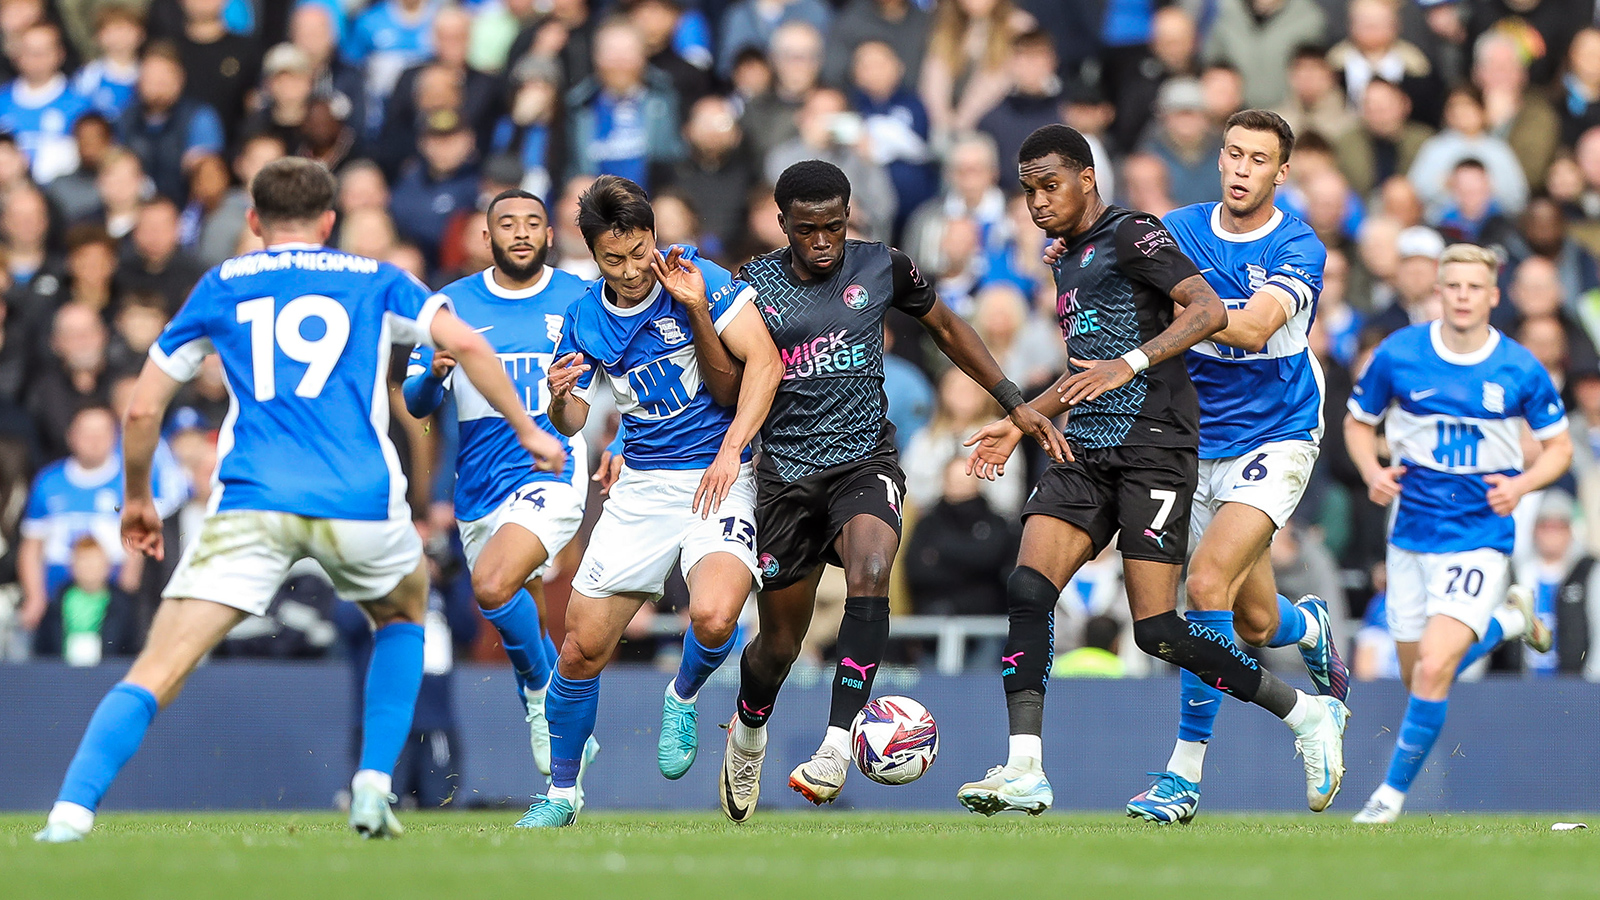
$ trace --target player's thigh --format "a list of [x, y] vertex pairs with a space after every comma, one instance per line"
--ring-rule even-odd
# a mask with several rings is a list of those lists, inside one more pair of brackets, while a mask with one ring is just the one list
[[1182, 566], [1187, 556], [1191, 506], [1198, 479], [1198, 458], [1194, 450], [1150, 447], [1123, 447], [1108, 457], [1109, 476], [1113, 483], [1112, 511], [1119, 530], [1118, 547], [1124, 558]]
[[1062, 589], [1082, 566], [1097, 555], [1102, 546], [1097, 546], [1091, 535], [1080, 526], [1045, 513], [1036, 513], [1025, 518], [1017, 565], [1033, 569], [1046, 577], [1058, 589]]
[[1427, 568], [1427, 597], [1426, 614], [1430, 620], [1438, 616], [1446, 616], [1466, 625], [1478, 639], [1484, 635], [1496, 608], [1502, 604], [1509, 581], [1509, 556], [1499, 551], [1488, 548], [1467, 551], [1424, 555]]
[[1074, 461], [1050, 465], [1040, 477], [1022, 510], [1024, 523], [1018, 565], [1036, 569], [1061, 589], [1084, 563], [1093, 558], [1109, 543], [1116, 531], [1116, 498], [1114, 485], [1105, 478], [1104, 450], [1079, 450]]
[[832, 539], [827, 512], [828, 499], [826, 482], [816, 474], [793, 482], [784, 483], [774, 478], [758, 476], [755, 516], [758, 558], [763, 584], [775, 591], [804, 583], [821, 567], [823, 555]]
[[[1385, 565], [1387, 582], [1385, 607], [1386, 625], [1391, 636], [1398, 645], [1415, 645], [1422, 637], [1428, 614], [1429, 569], [1425, 555], [1391, 545], [1387, 548]], [[1408, 672], [1409, 668], [1402, 654], [1402, 672]]]
[[1280, 441], [1264, 444], [1251, 451], [1229, 459], [1215, 461], [1207, 487], [1211, 505], [1216, 509], [1230, 503], [1253, 507], [1268, 517], [1277, 529], [1287, 525], [1305, 492], [1319, 453], [1318, 445], [1309, 441]]
[[298, 517], [292, 524], [300, 533], [300, 555], [315, 559], [323, 568], [339, 596], [349, 601], [372, 604], [372, 610], [391, 609], [400, 617], [420, 622], [426, 590], [424, 573], [418, 588], [419, 573], [422, 569], [422, 542], [409, 516], [397, 516], [389, 519], [373, 521], [315, 519]]
[[292, 564], [300, 557], [300, 517], [281, 512], [236, 510], [210, 514], [205, 518], [199, 533], [184, 551], [162, 595], [166, 598], [203, 600], [237, 609], [248, 615], [263, 616]]
[[162, 601], [152, 621], [145, 646], [123, 680], [149, 689], [162, 707], [171, 702], [200, 660], [218, 644], [230, 630], [246, 617], [246, 613], [234, 607], [206, 600], [173, 597]]
[[601, 511], [573, 581], [572, 590], [591, 597], [605, 597], [617, 594], [640, 594], [650, 601], [660, 596], [678, 555], [683, 532], [702, 521], [692, 508], [693, 483], [673, 473], [662, 474], [625, 468]]
[[701, 556], [684, 575], [689, 594], [689, 616], [700, 638], [721, 637], [724, 641], [732, 632], [755, 584], [753, 571], [744, 559], [732, 553], [719, 550]]
[[1268, 515], [1256, 507], [1236, 502], [1225, 502], [1216, 509], [1208, 528], [1202, 534], [1189, 561], [1188, 595], [1192, 609], [1230, 609], [1241, 596], [1240, 589], [1250, 575], [1268, 555], [1277, 526]]
[[1417, 658], [1410, 687], [1413, 694], [1427, 700], [1440, 700], [1446, 697], [1455, 677], [1456, 670], [1467, 651], [1480, 638], [1472, 626], [1445, 613], [1429, 619], [1418, 647]]
[[752, 466], [746, 464], [717, 511], [704, 519], [697, 515], [691, 515], [688, 525], [681, 533], [680, 566], [686, 582], [700, 562], [713, 554], [724, 554], [748, 570], [750, 580], [740, 578], [730, 562], [717, 563], [719, 570], [728, 565], [727, 575], [734, 583], [715, 589], [719, 598], [731, 597], [742, 590], [746, 597], [752, 588], [759, 591], [762, 586], [762, 569], [757, 557], [756, 488]]
[[586, 499], [571, 485], [559, 482], [535, 482], [523, 486], [509, 496], [493, 514], [493, 531], [476, 557], [470, 560], [475, 584], [482, 578], [503, 591], [508, 588], [514, 590], [530, 579], [542, 575], [550, 559], [566, 546], [582, 525]]
[[412, 571], [406, 575], [383, 597], [368, 600], [356, 601], [372, 623], [374, 629], [395, 623], [426, 624], [428, 585], [428, 575], [425, 561], [419, 558]]
[[833, 536], [824, 559], [843, 568], [854, 592], [856, 587], [886, 590], [890, 567], [897, 552], [901, 537], [904, 476], [899, 467], [888, 460], [874, 460], [863, 466], [861, 470], [842, 480], [832, 492], [829, 504], [828, 523]]
[[652, 601], [659, 596], [634, 592], [602, 596], [587, 595], [575, 590], [570, 596], [566, 612], [566, 633], [560, 653], [559, 669], [565, 677], [576, 678], [594, 677], [608, 663], [625, 629], [644, 603]]

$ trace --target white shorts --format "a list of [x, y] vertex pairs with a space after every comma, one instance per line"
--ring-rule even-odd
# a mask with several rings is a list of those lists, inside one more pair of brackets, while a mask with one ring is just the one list
[[1190, 546], [1195, 547], [1217, 511], [1224, 503], [1240, 503], [1258, 509], [1269, 516], [1278, 529], [1287, 524], [1304, 493], [1319, 452], [1318, 444], [1307, 441], [1279, 441], [1265, 444], [1237, 457], [1200, 460], [1198, 483], [1191, 509], [1191, 526]]
[[1387, 623], [1391, 636], [1398, 642], [1420, 641], [1428, 619], [1437, 615], [1446, 615], [1470, 627], [1479, 638], [1483, 636], [1494, 612], [1504, 601], [1509, 582], [1509, 556], [1497, 550], [1483, 549], [1445, 553], [1421, 553], [1390, 546], [1387, 551]]
[[549, 562], [568, 544], [583, 523], [586, 496], [570, 484], [553, 481], [538, 481], [526, 484], [514, 491], [491, 513], [470, 522], [458, 520], [458, 528], [469, 569], [475, 567], [478, 556], [491, 537], [507, 524], [515, 524], [537, 537], [547, 552], [546, 562], [537, 568], [530, 577], [542, 576], [549, 566]]
[[713, 552], [730, 552], [748, 567], [754, 579], [753, 590], [760, 589], [761, 579], [756, 554], [755, 514], [756, 489], [753, 466], [746, 462], [720, 509], [703, 520], [691, 507], [704, 470], [634, 470], [625, 465], [604, 506], [572, 586], [577, 593], [598, 599], [622, 593], [641, 593], [653, 598], [660, 597], [675, 560], [686, 577], [696, 563]]
[[184, 552], [162, 597], [202, 599], [226, 605], [253, 615], [264, 615], [292, 564], [307, 557], [319, 562], [341, 599], [360, 602], [385, 598], [403, 579], [417, 569], [422, 555], [422, 543], [409, 517], [377, 521], [315, 519], [284, 512], [237, 510], [208, 514], [198, 536]]

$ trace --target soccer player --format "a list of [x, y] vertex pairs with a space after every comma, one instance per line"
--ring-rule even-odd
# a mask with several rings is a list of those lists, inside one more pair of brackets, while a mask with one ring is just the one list
[[271, 163], [254, 178], [248, 222], [267, 249], [225, 262], [207, 273], [151, 350], [126, 416], [123, 539], [130, 551], [163, 557], [162, 524], [150, 493], [150, 465], [164, 413], [178, 387], [195, 376], [206, 353], [218, 352], [227, 376], [231, 404], [219, 441], [217, 484], [202, 531], [177, 565], [139, 658], [96, 708], [38, 841], [78, 841], [91, 829], [101, 797], [138, 747], [158, 709], [173, 701], [199, 660], [246, 616], [263, 614], [292, 563], [310, 556], [323, 566], [341, 597], [361, 603], [377, 631], [365, 689], [361, 762], [352, 782], [350, 825], [365, 837], [396, 836], [403, 831], [391, 807], [391, 773], [409, 729], [422, 674], [426, 578], [420, 543], [405, 501], [406, 482], [389, 439], [386, 377], [391, 342], [431, 342], [451, 353], [480, 392], [509, 422], [522, 446], [552, 472], [563, 466], [564, 448], [530, 421], [489, 345], [449, 311], [449, 303], [391, 265], [323, 248], [333, 225], [334, 178], [320, 164], [292, 157]]
[[[1294, 136], [1288, 124], [1274, 112], [1252, 108], [1230, 116], [1219, 161], [1223, 201], [1186, 206], [1167, 215], [1164, 225], [1229, 308], [1227, 328], [1188, 350], [1187, 367], [1198, 397], [1200, 414], [1199, 481], [1190, 518], [1190, 541], [1196, 543], [1187, 577], [1188, 620], [1254, 646], [1298, 646], [1318, 692], [1346, 701], [1350, 675], [1337, 651], [1325, 602], [1311, 595], [1294, 604], [1277, 592], [1270, 555], [1274, 533], [1287, 524], [1307, 486], [1323, 430], [1323, 375], [1307, 341], [1321, 287], [1326, 250], [1307, 223], [1274, 207], [1276, 187], [1287, 179]], [[1148, 789], [1127, 803], [1128, 815], [1163, 824], [1191, 821], [1198, 807], [1203, 759], [1223, 695], [1187, 670], [1181, 673], [1179, 738], [1166, 768]]]
[[[530, 590], [542, 592], [541, 578], [550, 559], [566, 545], [582, 524], [586, 499], [587, 452], [582, 437], [556, 437], [567, 457], [560, 473], [531, 468], [510, 426], [469, 383], [456, 383], [451, 374], [457, 363], [450, 353], [419, 345], [413, 352], [403, 390], [408, 410], [420, 419], [433, 413], [453, 389], [460, 428], [454, 507], [477, 603], [497, 630], [513, 669], [530, 730], [530, 741], [537, 768], [543, 775], [550, 773], [550, 744], [544, 709], [546, 691], [557, 653], [541, 624], [540, 607]], [[456, 312], [490, 342], [522, 400], [525, 410], [543, 431], [558, 435], [546, 414], [545, 374], [555, 356], [567, 307], [590, 287], [587, 281], [545, 265], [553, 233], [544, 201], [527, 191], [512, 188], [495, 196], [487, 207], [484, 234], [495, 265], [444, 287]]]
[[[1344, 426], [1349, 453], [1369, 488], [1369, 498], [1380, 505], [1395, 503], [1387, 554], [1387, 619], [1410, 695], [1386, 778], [1353, 821], [1374, 824], [1394, 822], [1445, 721], [1450, 687], [1464, 656], [1499, 639], [1495, 616], [1507, 594], [1514, 527], [1511, 515], [1523, 495], [1554, 483], [1570, 466], [1572, 446], [1563, 404], [1545, 369], [1531, 353], [1489, 325], [1490, 310], [1498, 304], [1498, 258], [1489, 250], [1465, 243], [1449, 246], [1439, 260], [1438, 288], [1443, 304], [1442, 320], [1401, 329], [1379, 345], [1351, 397]], [[1541, 446], [1537, 460], [1524, 470], [1523, 435], [1526, 426]], [[1376, 426], [1383, 422], [1393, 465], [1380, 464]], [[1549, 649], [1549, 630], [1525, 626], [1528, 642]], [[1529, 594], [1519, 591], [1525, 624], [1534, 623]]]
[[881, 243], [845, 240], [852, 186], [842, 171], [829, 162], [808, 159], [788, 167], [776, 182], [775, 193], [788, 246], [748, 263], [738, 275], [758, 290], [760, 311], [784, 361], [784, 378], [762, 431], [762, 451], [757, 470], [757, 531], [764, 590], [758, 599], [761, 628], [741, 657], [741, 685], [722, 770], [720, 798], [725, 813], [736, 822], [747, 821], [757, 801], [768, 717], [810, 624], [823, 562], [844, 567], [847, 589], [827, 731], [819, 750], [790, 775], [789, 786], [817, 805], [836, 799], [849, 766], [849, 728], [867, 700], [889, 635], [889, 573], [899, 545], [904, 482], [882, 386], [884, 316], [894, 307], [917, 317], [946, 355], [998, 400], [1019, 428], [1064, 459], [1064, 440], [1049, 420], [1025, 404], [1021, 391], [1006, 377], [970, 325], [943, 304], [906, 255]]
[[[752, 287], [684, 246], [673, 246], [664, 257], [656, 247], [653, 212], [643, 188], [625, 178], [601, 175], [579, 200], [578, 224], [603, 276], [566, 313], [559, 358], [549, 372], [549, 418], [563, 434], [576, 434], [586, 422], [591, 399], [607, 384], [625, 422], [624, 467], [608, 498], [576, 574], [566, 616], [567, 631], [546, 702], [552, 745], [552, 785], [519, 822], [520, 827], [566, 826], [576, 817], [575, 786], [583, 749], [594, 728], [600, 676], [626, 626], [643, 603], [657, 599], [676, 561], [690, 591], [690, 621], [679, 671], [666, 688], [657, 765], [669, 780], [685, 775], [696, 757], [698, 742], [695, 702], [703, 683], [731, 652], [737, 618], [761, 573], [756, 556], [755, 482], [749, 447], [765, 418], [782, 375], [782, 362], [756, 308]], [[701, 366], [719, 360], [744, 367], [737, 393], [730, 394], [703, 379]], [[733, 383], [731, 371], [715, 379], [723, 387]]]
[[[1024, 509], [1024, 532], [1017, 567], [1007, 581], [1010, 632], [1001, 660], [1010, 729], [1009, 760], [957, 792], [963, 806], [989, 816], [1006, 809], [1041, 814], [1054, 800], [1041, 764], [1043, 700], [1053, 649], [1053, 613], [1061, 591], [1078, 568], [1096, 556], [1118, 532], [1136, 643], [1145, 652], [1193, 672], [1204, 682], [1269, 710], [1289, 724], [1304, 759], [1309, 803], [1318, 811], [1330, 802], [1342, 777], [1342, 734], [1347, 712], [1338, 700], [1301, 694], [1263, 668], [1223, 634], [1175, 612], [1177, 590], [1187, 547], [1189, 507], [1198, 483], [1198, 408], [1182, 353], [1228, 324], [1222, 301], [1153, 215], [1105, 205], [1099, 197], [1089, 144], [1075, 129], [1052, 124], [1032, 132], [1019, 151], [1019, 175], [1031, 217], [1050, 237], [1066, 239], [1065, 253], [1054, 266], [1060, 321], [1073, 371], [1029, 405], [1050, 418], [1071, 409], [1066, 431], [1074, 455], [1046, 469]], [[992, 477], [1002, 469], [1022, 434], [1010, 420], [1000, 420], [974, 434], [971, 467], [982, 477]]]

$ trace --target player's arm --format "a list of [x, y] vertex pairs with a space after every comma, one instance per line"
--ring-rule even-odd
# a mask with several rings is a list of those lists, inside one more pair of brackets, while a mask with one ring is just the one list
[[742, 366], [718, 336], [704, 279], [691, 261], [684, 259], [681, 246], [672, 246], [665, 257], [657, 249], [652, 267], [663, 286], [685, 310], [689, 319], [696, 360], [702, 380], [712, 397], [720, 405], [733, 408], [739, 401]]
[[1243, 307], [1228, 310], [1226, 327], [1211, 336], [1211, 341], [1252, 352], [1263, 352], [1272, 334], [1287, 324], [1296, 302], [1287, 289], [1268, 283], [1247, 300]]
[[162, 521], [153, 497], [151, 472], [153, 457], [160, 439], [160, 428], [171, 401], [183, 383], [163, 369], [154, 358], [146, 362], [136, 381], [123, 423], [124, 497], [122, 516], [122, 535], [124, 543], [130, 551], [162, 559], [164, 555]]
[[506, 375], [503, 365], [488, 342], [447, 309], [440, 309], [430, 318], [429, 332], [436, 346], [453, 357], [462, 371], [488, 403], [501, 414], [516, 434], [519, 442], [534, 458], [536, 466], [541, 470], [559, 473], [565, 465], [565, 450], [555, 438], [536, 426], [529, 417], [516, 390]]
[[721, 331], [721, 340], [743, 368], [735, 413], [716, 458], [703, 477], [694, 499], [694, 509], [706, 517], [719, 508], [737, 478], [744, 450], [759, 432], [766, 418], [783, 375], [781, 359], [761, 316], [752, 304], [745, 303]]
[[20, 623], [25, 630], [32, 631], [37, 629], [48, 608], [44, 554], [44, 538], [24, 535], [18, 546], [16, 565], [18, 581], [23, 593], [23, 600], [18, 612]]
[[447, 380], [456, 363], [452, 355], [446, 351], [418, 345], [413, 351], [408, 364], [408, 374], [402, 385], [402, 392], [407, 410], [415, 418], [424, 419], [433, 414], [442, 403], [448, 390]]
[[1540, 440], [1540, 453], [1533, 464], [1515, 477], [1494, 473], [1484, 476], [1491, 487], [1487, 494], [1488, 502], [1495, 513], [1501, 516], [1510, 516], [1524, 495], [1547, 487], [1559, 479], [1568, 471], [1572, 459], [1573, 447], [1569, 431], [1564, 429]]

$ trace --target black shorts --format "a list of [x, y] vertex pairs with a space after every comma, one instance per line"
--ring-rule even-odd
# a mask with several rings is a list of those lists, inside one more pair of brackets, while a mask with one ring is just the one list
[[902, 528], [901, 499], [904, 495], [905, 477], [898, 464], [898, 455], [891, 450], [858, 461], [844, 464], [786, 483], [758, 468], [756, 517], [759, 555], [764, 591], [776, 590], [797, 583], [822, 563], [843, 566], [833, 545], [846, 523], [859, 515], [870, 515], [890, 525], [899, 536]]
[[1092, 540], [1097, 555], [1120, 529], [1118, 548], [1125, 558], [1177, 564], [1185, 562], [1189, 535], [1190, 511], [1198, 480], [1197, 450], [1133, 446], [1084, 449], [1075, 449], [1075, 462], [1051, 465], [1045, 472], [1023, 508], [1022, 516], [1043, 515], [1059, 519], [1084, 530]]

